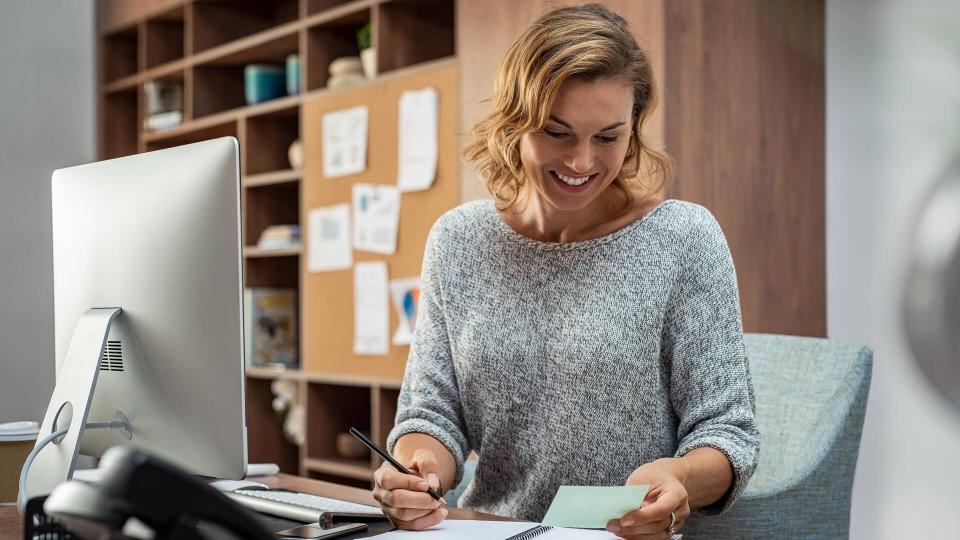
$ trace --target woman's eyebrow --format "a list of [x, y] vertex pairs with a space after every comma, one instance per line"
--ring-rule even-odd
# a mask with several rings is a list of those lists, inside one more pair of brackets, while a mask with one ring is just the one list
[[[571, 125], [565, 121], [553, 115], [549, 115], [549, 119], [564, 126], [569, 129], [574, 129]], [[607, 131], [618, 127], [625, 124], [627, 122], [620, 121], [603, 128], [598, 131]]]

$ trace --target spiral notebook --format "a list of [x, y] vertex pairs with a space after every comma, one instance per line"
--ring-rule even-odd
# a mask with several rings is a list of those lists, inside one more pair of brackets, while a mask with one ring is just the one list
[[571, 540], [577, 539], [594, 540], [612, 540], [618, 537], [604, 530], [594, 530], [553, 527], [531, 522], [488, 521], [470, 520], [446, 520], [435, 527], [422, 531], [393, 531], [373, 537], [378, 539], [443, 540], [449, 539], [470, 540]]

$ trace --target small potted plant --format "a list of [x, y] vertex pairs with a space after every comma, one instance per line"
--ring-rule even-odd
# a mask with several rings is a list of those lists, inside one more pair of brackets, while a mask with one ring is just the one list
[[365, 76], [369, 79], [373, 79], [377, 73], [377, 64], [376, 49], [372, 47], [371, 24], [368, 22], [356, 32], [358, 46], [359, 46], [362, 65]]

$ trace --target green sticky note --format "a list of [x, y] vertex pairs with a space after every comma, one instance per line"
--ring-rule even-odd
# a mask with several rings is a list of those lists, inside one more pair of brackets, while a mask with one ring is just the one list
[[591, 528], [603, 529], [611, 519], [618, 519], [628, 512], [640, 508], [649, 489], [649, 485], [633, 485], [629, 486], [561, 486], [556, 495], [543, 520], [543, 524], [558, 527]]

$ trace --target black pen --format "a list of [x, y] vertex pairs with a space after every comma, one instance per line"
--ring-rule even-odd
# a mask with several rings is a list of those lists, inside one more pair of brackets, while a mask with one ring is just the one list
[[[356, 428], [352, 427], [348, 431], [361, 441], [365, 445], [384, 459], [400, 472], [409, 475], [413, 475], [413, 473], [387, 453], [371, 441]], [[441, 497], [434, 489], [428, 486], [427, 493], [436, 500], [440, 501]]]

